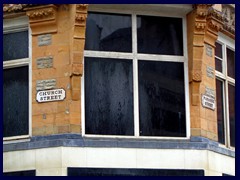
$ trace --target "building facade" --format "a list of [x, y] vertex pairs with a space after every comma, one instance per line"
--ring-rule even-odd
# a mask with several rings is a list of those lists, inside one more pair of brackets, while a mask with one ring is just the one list
[[75, 175], [140, 175], [157, 176], [187, 175], [212, 176], [235, 175], [235, 6], [231, 4], [150, 4], [127, 4], [57, 4], [3, 4], [3, 105], [4, 109], [3, 132], [3, 175], [54, 175], [58, 176]]

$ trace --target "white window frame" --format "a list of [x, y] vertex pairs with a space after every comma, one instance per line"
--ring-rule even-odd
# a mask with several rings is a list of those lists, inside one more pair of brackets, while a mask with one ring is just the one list
[[22, 141], [25, 139], [29, 139], [32, 135], [32, 59], [32, 42], [31, 29], [29, 25], [29, 21], [27, 16], [20, 16], [20, 17], [5, 19], [3, 21], [3, 34], [7, 34], [25, 31], [28, 30], [29, 44], [29, 51], [28, 58], [16, 59], [15, 60], [3, 61], [3, 70], [6, 69], [14, 68], [19, 67], [28, 66], [29, 90], [29, 112], [28, 117], [29, 123], [29, 129], [28, 134], [24, 135], [5, 137], [3, 138], [4, 144]]
[[[232, 78], [227, 75], [227, 52], [226, 50], [227, 48], [233, 50], [235, 53], [235, 40], [232, 39], [220, 32], [217, 40], [217, 44], [218, 43], [222, 45], [222, 72], [215, 70], [215, 75], [217, 80], [220, 80], [223, 84], [223, 108], [224, 124], [224, 128], [225, 144], [221, 144], [233, 150], [235, 150], [235, 147], [230, 146], [230, 129], [229, 112], [228, 85], [229, 84], [235, 87], [235, 79]], [[215, 55], [215, 58], [221, 59], [220, 58]]]
[[[186, 12], [163, 13], [160, 11], [144, 11], [140, 10], [116, 9], [110, 7], [109, 5], [108, 9], [104, 8], [94, 7], [89, 6], [89, 11], [92, 12], [113, 13], [116, 14], [126, 14], [131, 16], [132, 22], [132, 53], [110, 52], [106, 52], [87, 50], [84, 51], [84, 57], [98, 57], [107, 58], [124, 59], [132, 61], [133, 67], [133, 91], [134, 89], [133, 97], [134, 101], [133, 105], [134, 121], [134, 136], [114, 135], [101, 135], [85, 134], [85, 106], [84, 73], [81, 80], [81, 118], [82, 132], [82, 136], [86, 137], [119, 138], [124, 138], [155, 139], [190, 139], [190, 120], [189, 97], [188, 69], [187, 39], [186, 22]], [[137, 63], [139, 59], [146, 60], [164, 62], [183, 62], [184, 68], [184, 77], [185, 97], [186, 129], [186, 137], [172, 137], [150, 136], [140, 136], [139, 125], [139, 110], [138, 87], [138, 63]], [[148, 15], [152, 16], [173, 17], [182, 18], [183, 34], [183, 56], [163, 55], [149, 54], [145, 54], [137, 53], [137, 33], [136, 35], [137, 30], [136, 23], [137, 19], [137, 15]], [[181, 9], [180, 5], [178, 9]], [[146, 6], [145, 4], [145, 9], [147, 9]], [[83, 61], [84, 64], [84, 58]]]

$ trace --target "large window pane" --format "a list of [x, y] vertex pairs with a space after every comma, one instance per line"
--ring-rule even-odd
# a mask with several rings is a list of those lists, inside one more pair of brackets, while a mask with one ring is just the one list
[[4, 43], [3, 50], [3, 59], [4, 61], [17, 59], [26, 58], [29, 56], [28, 45], [28, 31], [23, 31], [25, 32], [20, 32], [8, 34], [4, 34], [3, 39], [3, 45]]
[[133, 104], [133, 82], [132, 65], [132, 61], [128, 60], [113, 59], [95, 58], [85, 58], [85, 124], [85, 128], [86, 134], [116, 135], [134, 135]]
[[20, 67], [12, 69], [5, 69], [3, 72], [3, 79], [4, 77], [3, 86], [3, 114], [4, 112], [3, 118], [4, 124], [3, 122], [4, 129], [3, 127], [4, 131], [3, 133], [4, 137], [23, 135], [27, 135], [29, 130], [28, 119], [29, 114], [27, 113], [29, 112], [28, 107], [29, 101], [28, 94], [29, 96], [28, 81], [28, 68], [27, 66], [25, 67]]
[[131, 24], [132, 24], [130, 15], [105, 14], [99, 13], [89, 13], [87, 18], [86, 39], [85, 49], [87, 50], [106, 51], [127, 52], [131, 52], [132, 50], [132, 33]]
[[223, 100], [223, 82], [219, 80], [216, 80], [216, 90], [217, 100], [216, 98], [217, 102], [217, 114], [218, 136], [218, 142], [223, 143], [221, 144], [225, 144], [225, 138], [224, 121], [224, 115], [223, 111], [224, 113]]
[[235, 147], [235, 87], [229, 84], [228, 85], [228, 93], [229, 97], [228, 95], [229, 101], [229, 113], [230, 129], [230, 145], [234, 147]]
[[149, 16], [137, 16], [137, 39], [138, 53], [156, 54], [171, 55], [183, 55], [183, 38], [182, 23], [182, 19], [180, 18], [159, 17]]
[[138, 63], [139, 92], [140, 120], [140, 136], [153, 136], [186, 137], [186, 128], [185, 107], [184, 72], [183, 63], [167, 62], [145, 61], [140, 60]]
[[235, 52], [227, 48], [227, 68], [228, 76], [234, 78], [235, 78]]

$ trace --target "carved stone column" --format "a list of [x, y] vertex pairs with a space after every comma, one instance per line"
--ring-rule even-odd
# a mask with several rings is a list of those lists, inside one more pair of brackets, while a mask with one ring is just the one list
[[83, 63], [82, 65], [85, 40], [86, 19], [87, 17], [87, 9], [88, 5], [84, 4], [76, 4], [74, 7], [75, 13], [74, 17], [74, 22], [72, 42], [72, 57], [71, 61], [72, 65], [71, 84], [72, 90], [71, 88], [72, 94], [72, 100], [76, 101], [80, 100], [81, 88], [81, 83], [80, 79], [83, 73]]

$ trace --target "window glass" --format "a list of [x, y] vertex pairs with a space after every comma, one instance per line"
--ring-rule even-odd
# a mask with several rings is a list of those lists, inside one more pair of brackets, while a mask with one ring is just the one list
[[133, 104], [133, 80], [132, 61], [119, 59], [89, 58], [85, 58], [85, 124], [85, 132], [88, 134], [115, 135], [134, 135]]
[[168, 62], [146, 61], [142, 60], [138, 62], [138, 70], [139, 92], [140, 126], [140, 135], [145, 136], [169, 136], [182, 137], [186, 136], [185, 108], [185, 103], [184, 76], [184, 72], [183, 63]]
[[220, 71], [218, 72], [222, 72], [222, 60], [220, 60], [217, 58], [215, 58], [215, 70]]
[[229, 84], [228, 85], [228, 93], [229, 97], [228, 95], [229, 101], [229, 113], [230, 129], [230, 145], [234, 147], [235, 147], [235, 87]]
[[220, 58], [222, 58], [222, 45], [216, 42], [215, 45], [216, 46], [215, 49], [215, 55]]
[[183, 38], [182, 23], [182, 19], [180, 18], [159, 17], [149, 16], [137, 16], [137, 41], [138, 53], [156, 54], [169, 55], [183, 55]]
[[216, 90], [217, 100], [216, 98], [217, 102], [217, 117], [218, 133], [218, 142], [223, 143], [221, 144], [225, 144], [225, 138], [224, 121], [224, 115], [223, 111], [224, 113], [223, 100], [223, 82], [219, 80], [216, 79]]
[[20, 67], [12, 69], [4, 69], [3, 74], [4, 81], [3, 82], [3, 110], [4, 114], [3, 115], [3, 124], [4, 128], [3, 135], [5, 137], [23, 135], [27, 135], [29, 130], [28, 123], [29, 109], [28, 111], [29, 105], [29, 99], [28, 94], [29, 96], [28, 73], [28, 66], [24, 66], [26, 67]]
[[232, 78], [235, 78], [235, 52], [227, 48], [227, 66], [228, 76]]
[[5, 61], [9, 60], [13, 60], [17, 59], [26, 58], [29, 56], [28, 45], [28, 31], [22, 31], [24, 32], [19, 32], [8, 34], [4, 34], [3, 39], [3, 45], [4, 43], [3, 50], [3, 60]]
[[108, 14], [94, 13], [89, 13], [88, 15], [86, 29], [86, 39], [85, 50], [107, 51], [128, 52], [132, 52], [132, 32], [131, 25], [132, 27], [131, 17], [132, 16], [128, 15]]

